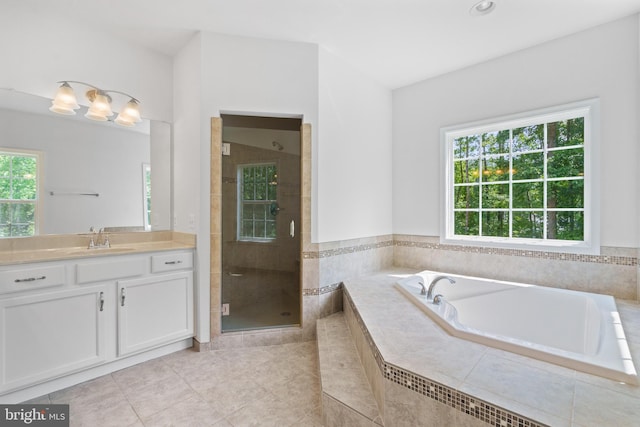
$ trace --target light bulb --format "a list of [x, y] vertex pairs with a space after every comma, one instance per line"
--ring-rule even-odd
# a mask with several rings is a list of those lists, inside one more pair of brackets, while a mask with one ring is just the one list
[[63, 82], [63, 84], [59, 87], [53, 100], [52, 105], [49, 109], [50, 111], [55, 112], [59, 114], [70, 115], [75, 115], [75, 110], [81, 107], [77, 103], [75, 95], [73, 90], [67, 82]]
[[93, 101], [84, 117], [92, 120], [101, 121], [107, 121], [107, 117], [109, 117], [113, 115], [110, 104], [110, 98], [104, 93], [100, 91], [96, 91]]

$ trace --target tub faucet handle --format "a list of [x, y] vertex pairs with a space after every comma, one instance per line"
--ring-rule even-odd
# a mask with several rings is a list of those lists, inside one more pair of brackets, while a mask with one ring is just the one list
[[424, 284], [422, 280], [418, 281], [418, 283], [421, 287], [420, 295], [426, 295], [427, 293], [427, 289]]
[[433, 299], [433, 304], [438, 305], [441, 303], [444, 298], [442, 294], [437, 294]]

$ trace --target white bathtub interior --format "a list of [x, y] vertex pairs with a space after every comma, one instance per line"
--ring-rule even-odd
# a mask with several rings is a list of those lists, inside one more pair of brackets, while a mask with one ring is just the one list
[[[424, 271], [418, 274], [398, 281], [396, 287], [431, 318], [453, 336], [553, 363], [592, 374], [632, 384], [638, 384], [636, 372], [626, 340], [614, 298], [610, 296], [487, 279], [429, 271]], [[437, 283], [434, 294], [440, 294], [444, 297], [442, 303], [434, 304], [421, 295], [421, 281], [427, 288], [435, 277], [444, 275], [452, 278], [457, 282], [451, 285], [446, 279]]]

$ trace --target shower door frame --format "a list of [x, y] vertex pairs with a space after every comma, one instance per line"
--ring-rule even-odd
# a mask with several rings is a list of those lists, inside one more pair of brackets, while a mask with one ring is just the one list
[[[210, 177], [211, 181], [210, 196], [211, 215], [210, 220], [210, 336], [212, 340], [222, 335], [222, 135], [223, 123], [221, 117], [211, 117], [211, 146]], [[300, 270], [299, 285], [300, 325], [286, 327], [293, 329], [302, 329], [305, 325], [303, 297], [303, 285], [304, 271], [303, 252], [311, 243], [311, 125], [303, 121], [300, 131], [301, 146], [300, 185], [300, 198], [301, 214], [300, 223], [301, 243], [299, 248]], [[298, 118], [301, 116], [288, 116], [292, 118]], [[279, 114], [280, 118], [285, 117]]]

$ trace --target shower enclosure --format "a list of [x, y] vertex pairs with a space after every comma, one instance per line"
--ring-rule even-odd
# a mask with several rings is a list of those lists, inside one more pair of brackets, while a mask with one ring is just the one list
[[301, 162], [300, 137], [301, 119], [250, 116], [222, 114], [222, 138], [223, 142], [222, 177], [222, 332], [300, 325], [300, 250], [301, 240], [299, 230], [301, 216], [300, 201]]

